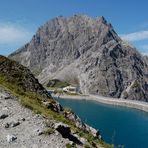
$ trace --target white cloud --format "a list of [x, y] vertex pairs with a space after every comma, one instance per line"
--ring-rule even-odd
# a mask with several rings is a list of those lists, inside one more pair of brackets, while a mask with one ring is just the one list
[[9, 24], [11, 23], [7, 24], [7, 23], [5, 24], [0, 24], [0, 45], [4, 45], [7, 44], [5, 45], [14, 44], [18, 44], [27, 42], [31, 37], [32, 35], [33, 34], [26, 29], [18, 25], [14, 24]]
[[142, 54], [148, 56], [148, 52], [142, 52]]
[[140, 48], [144, 51], [142, 53], [143, 55], [147, 55], [148, 57], [148, 45], [141, 45]]
[[136, 32], [128, 34], [124, 34], [120, 35], [122, 39], [129, 41], [138, 41], [148, 39], [148, 31], [138, 31], [140, 32]]

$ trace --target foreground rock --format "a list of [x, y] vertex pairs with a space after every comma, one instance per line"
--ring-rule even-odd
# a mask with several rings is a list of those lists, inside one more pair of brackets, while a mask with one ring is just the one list
[[[35, 144], [38, 148], [42, 147], [43, 148], [51, 147], [49, 148], [65, 148], [66, 143], [71, 143], [70, 139], [64, 138], [59, 132], [58, 136], [55, 132], [47, 136], [48, 135], [42, 134], [49, 128], [47, 125], [47, 119], [46, 119], [39, 115], [37, 115], [33, 113], [28, 109], [23, 108], [17, 101], [18, 100], [13, 100], [11, 99], [7, 100], [3, 99], [0, 105], [0, 113], [1, 111], [1, 110], [4, 106], [8, 108], [8, 111], [10, 115], [2, 120], [0, 120], [0, 147], [3, 148], [7, 148], [11, 147], [12, 148], [20, 147], [30, 148], [34, 146]], [[9, 128], [5, 128], [6, 123], [8, 126], [9, 124]], [[49, 120], [48, 119], [48, 123], [51, 122], [51, 124], [54, 122]]]
[[14, 141], [18, 138], [14, 135], [7, 135], [7, 140], [9, 143]]
[[12, 121], [10, 122], [9, 122], [5, 124], [5, 128], [15, 127], [21, 124], [20, 123], [19, 121]]
[[62, 17], [58, 17], [48, 22], [44, 25], [38, 29], [37, 33], [33, 36], [32, 40], [22, 48], [10, 55], [10, 57], [16, 60], [31, 69], [34, 74], [38, 77], [41, 83], [47, 82], [50, 79], [58, 79], [62, 81], [70, 82], [76, 84], [80, 86], [82, 92], [86, 94], [98, 94], [104, 96], [119, 98], [130, 99], [144, 101], [148, 101], [148, 62], [147, 57], [142, 55], [133, 47], [127, 43], [122, 40], [116, 33], [111, 25], [102, 17], [91, 18], [91, 17], [80, 15], [76, 15], [68, 18]]
[[2, 113], [0, 115], [0, 119], [4, 119], [8, 117], [8, 114]]

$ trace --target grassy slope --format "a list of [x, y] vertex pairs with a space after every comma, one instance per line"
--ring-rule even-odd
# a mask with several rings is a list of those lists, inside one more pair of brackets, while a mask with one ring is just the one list
[[61, 88], [71, 85], [67, 82], [58, 80], [59, 79], [52, 79], [51, 81], [50, 79], [46, 85], [46, 87], [53, 88]]

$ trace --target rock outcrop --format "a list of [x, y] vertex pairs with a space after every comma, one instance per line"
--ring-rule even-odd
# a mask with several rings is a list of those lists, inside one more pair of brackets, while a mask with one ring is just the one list
[[145, 61], [148, 66], [148, 56], [144, 56]]
[[[33, 37], [31, 41], [23, 47], [18, 50], [10, 55], [10, 57], [16, 60], [20, 63], [30, 68], [32, 72], [36, 75], [42, 84], [50, 79], [57, 79], [62, 80], [80, 85], [81, 91], [86, 94], [90, 93], [119, 98], [132, 99], [137, 100], [148, 101], [148, 67], [147, 58], [145, 58], [133, 47], [122, 40], [117, 34], [114, 30], [111, 24], [107, 23], [104, 17], [99, 17], [93, 18], [86, 16], [81, 15], [77, 15], [68, 18], [62, 17], [58, 17], [48, 22], [44, 25], [39, 28], [37, 32]], [[136, 81], [137, 85], [132, 86]]]
[[0, 77], [5, 77], [5, 80], [6, 82], [18, 85], [25, 91], [33, 92], [40, 95], [47, 96], [48, 98], [49, 94], [46, 90], [38, 81], [33, 75], [30, 70], [16, 62], [5, 57], [0, 55]]

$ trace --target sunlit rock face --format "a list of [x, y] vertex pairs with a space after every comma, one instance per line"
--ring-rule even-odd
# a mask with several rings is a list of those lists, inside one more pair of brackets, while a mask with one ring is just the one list
[[23, 47], [10, 55], [10, 57], [16, 60], [31, 69], [32, 72], [35, 73], [41, 83], [43, 83], [50, 79], [57, 79], [66, 81], [80, 85], [81, 91], [86, 94], [90, 93], [95, 94], [120, 98], [139, 100], [148, 101], [148, 62], [147, 58], [142, 56], [136, 49], [122, 40], [113, 29], [112, 25], [107, 22], [104, 17], [99, 17], [93, 18], [83, 15], [76, 15], [68, 18], [62, 17], [58, 17], [54, 19], [49, 21], [44, 25], [39, 28], [37, 32], [33, 37], [31, 41]]

